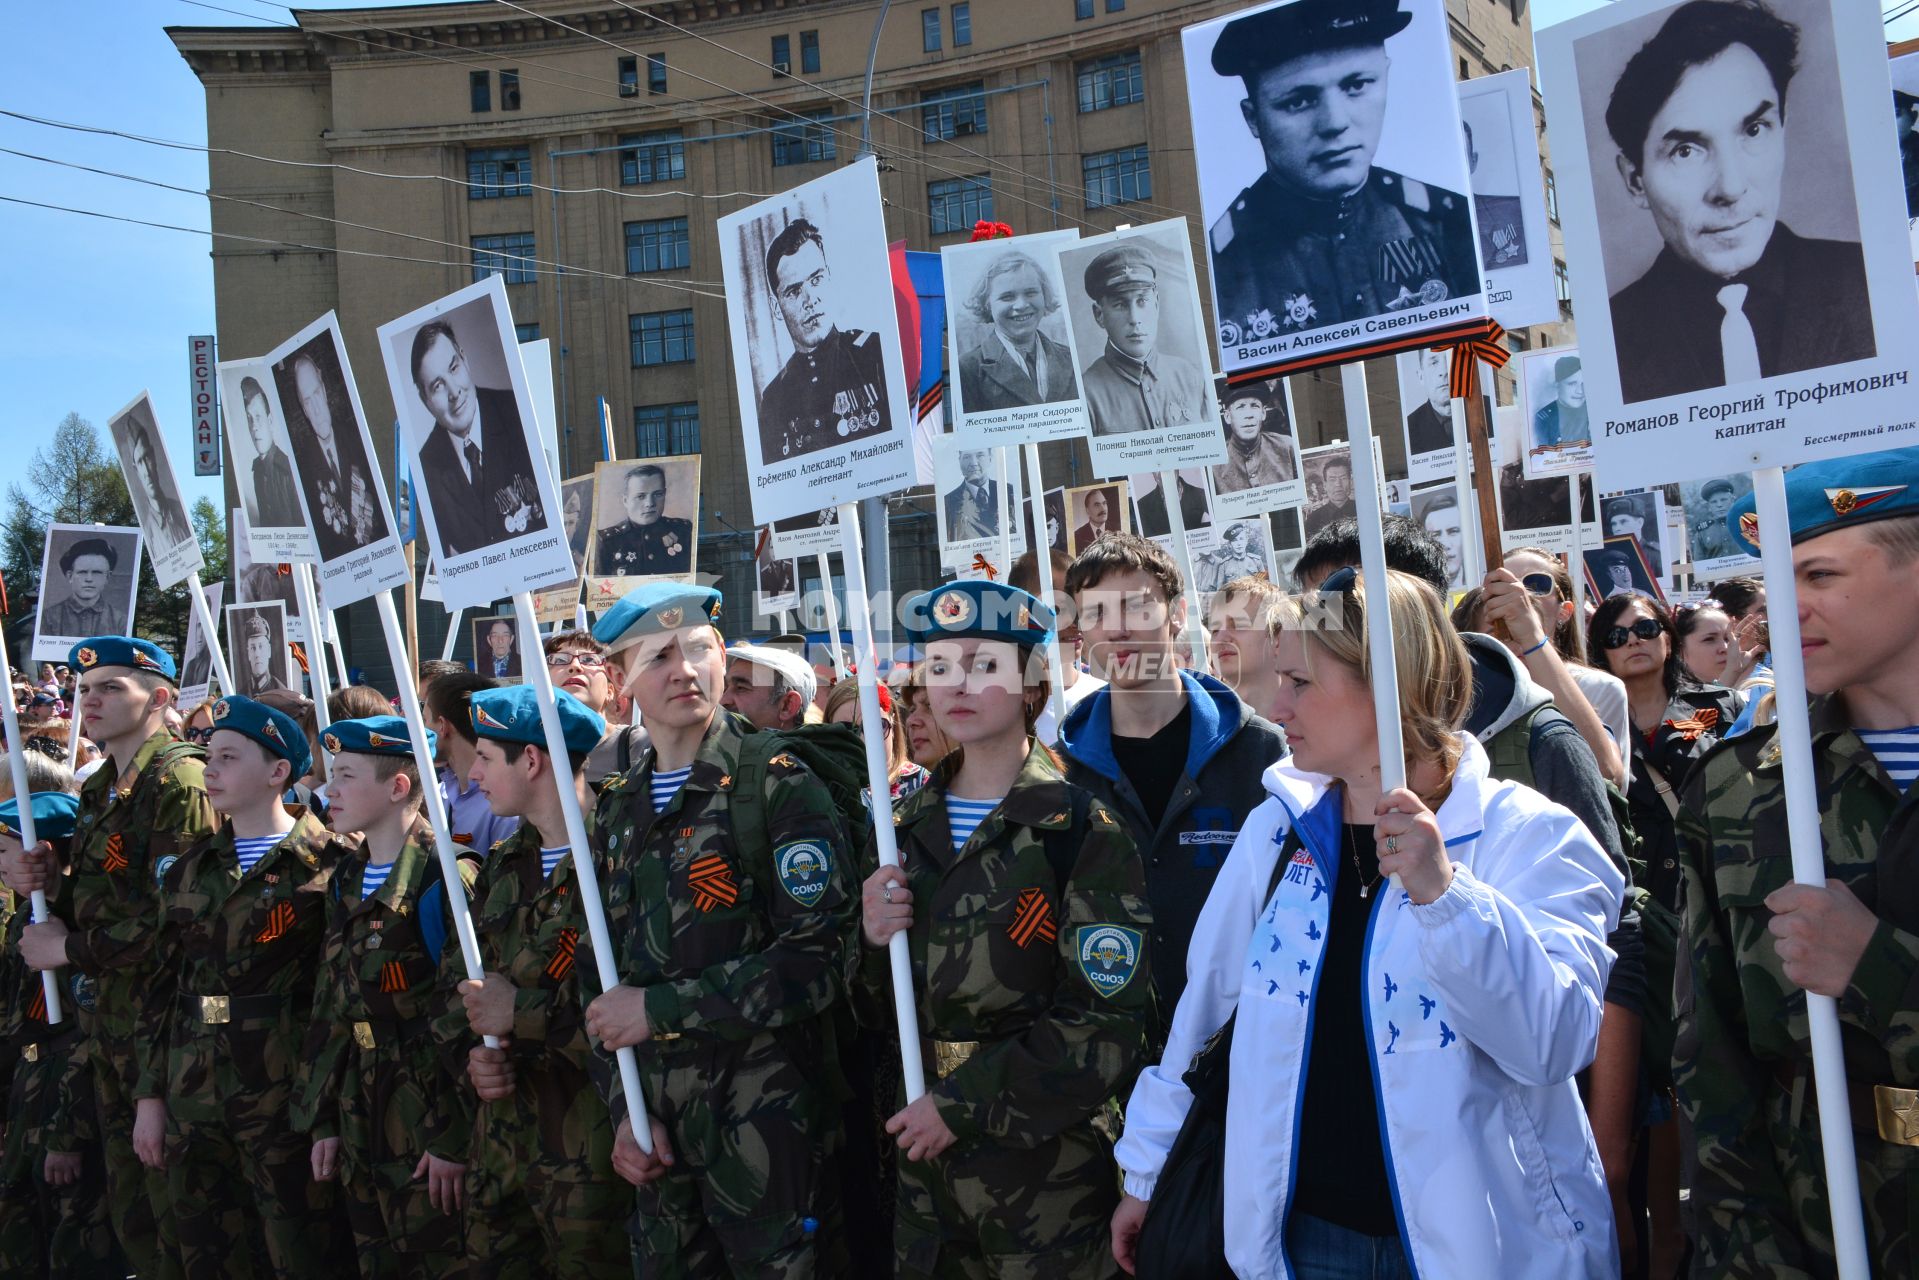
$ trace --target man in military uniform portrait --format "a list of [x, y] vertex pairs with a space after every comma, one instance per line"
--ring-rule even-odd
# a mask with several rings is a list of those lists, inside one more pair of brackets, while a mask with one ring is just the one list
[[[1528, 258], [1522, 202], [1517, 195], [1482, 193], [1475, 182], [1472, 196], [1479, 239], [1481, 262], [1487, 269], [1525, 266]], [[1469, 175], [1477, 177], [1480, 158], [1471, 121], [1461, 119], [1467, 152]], [[1487, 100], [1503, 110], [1504, 101], [1501, 97]]]
[[594, 573], [598, 576], [640, 576], [691, 572], [693, 553], [693, 530], [690, 520], [666, 516], [667, 472], [659, 465], [641, 464], [627, 470], [621, 483], [621, 502], [627, 518], [618, 525], [598, 530], [594, 558]]
[[[1212, 527], [1212, 512], [1204, 484], [1203, 470], [1193, 469], [1175, 472], [1175, 481], [1183, 529], [1189, 532]], [[1135, 501], [1139, 535], [1146, 537], [1165, 537], [1171, 532], [1164, 486], [1160, 482], [1160, 473], [1148, 473], [1153, 486]]]
[[1222, 494], [1235, 493], [1296, 480], [1297, 466], [1280, 384], [1274, 384], [1270, 393], [1264, 384], [1250, 383], [1229, 389], [1219, 400], [1227, 441], [1227, 461], [1211, 468], [1215, 492]]
[[1533, 448], [1538, 449], [1557, 449], [1592, 444], [1581, 358], [1570, 353], [1557, 358], [1553, 366], [1552, 399], [1535, 411], [1533, 418]]
[[439, 535], [441, 557], [448, 558], [546, 529], [547, 519], [520, 411], [512, 389], [476, 386], [470, 364], [449, 322], [436, 319], [422, 326], [412, 338], [410, 363], [414, 388], [435, 424], [419, 450], [419, 469]]
[[1161, 346], [1160, 268], [1146, 242], [1118, 245], [1095, 256], [1083, 272], [1083, 287], [1095, 322], [1106, 338], [1102, 351], [1085, 369], [1082, 387], [1094, 436], [1118, 435], [1202, 421], [1206, 412], [1207, 378], [1193, 362]]
[[1454, 442], [1451, 414], [1450, 353], [1445, 350], [1424, 349], [1405, 357], [1414, 364], [1415, 384], [1425, 397], [1406, 416], [1408, 451], [1415, 455], [1450, 449]]
[[83, 537], [70, 544], [59, 557], [60, 585], [47, 580], [42, 589], [50, 603], [43, 604], [38, 632], [43, 636], [78, 638], [104, 634], [123, 634], [128, 628], [128, 600], [109, 598], [109, 588], [121, 556], [114, 541], [131, 542], [124, 534], [113, 540], [102, 537]]
[[[1346, 453], [1336, 453], [1316, 460], [1321, 496], [1320, 503], [1306, 511], [1304, 519], [1304, 535], [1309, 539], [1321, 529], [1341, 519], [1356, 517], [1356, 503], [1353, 495], [1352, 466], [1350, 458]], [[1314, 469], [1309, 463], [1309, 480]]]
[[1660, 528], [1651, 520], [1656, 509], [1654, 494], [1638, 493], [1608, 498], [1602, 506], [1606, 538], [1631, 536], [1638, 540], [1655, 574], [1663, 573], [1664, 561], [1661, 550]]
[[241, 663], [235, 674], [241, 696], [255, 698], [266, 691], [286, 689], [286, 683], [276, 671], [274, 630], [264, 612], [252, 611], [244, 614], [236, 630]]
[[376, 513], [371, 539], [352, 509], [355, 487], [371, 493], [371, 464], [356, 420], [330, 332], [323, 332], [274, 369], [297, 471], [323, 562], [353, 553], [387, 532]]
[[774, 237], [765, 252], [765, 280], [795, 351], [761, 394], [758, 412], [762, 463], [768, 466], [857, 438], [886, 432], [890, 426], [889, 394], [879, 335], [875, 331], [840, 327], [835, 314], [832, 277], [822, 235], [811, 221], [796, 218]]
[[1237, 578], [1256, 574], [1267, 575], [1268, 569], [1257, 521], [1238, 521], [1225, 530], [1217, 547], [1197, 558], [1194, 567], [1195, 586], [1203, 596], [1209, 596]]
[[124, 439], [124, 454], [135, 480], [130, 486], [151, 550], [157, 555], [192, 541], [193, 536], [182, 502], [174, 488], [165, 456], [158, 446], [149, 403], [143, 397], [117, 422]]
[[[1779, 216], [1788, 161], [1787, 96], [1801, 53], [1800, 29], [1777, 17], [1763, 1], [1695, 0], [1678, 8], [1626, 64], [1613, 87], [1604, 122], [1618, 152], [1615, 165], [1630, 201], [1648, 212], [1664, 246], [1643, 275], [1610, 296], [1622, 400], [1631, 403], [1871, 358], [1876, 352], [1863, 257], [1857, 240], [1809, 239], [1796, 234]], [[1811, 146], [1845, 148], [1839, 132], [1819, 131], [1816, 118], [1801, 129]], [[1800, 104], [1799, 113], [1818, 112], [1819, 106]]]
[[1481, 286], [1469, 204], [1459, 193], [1373, 165], [1387, 114], [1389, 59], [1385, 44], [1414, 21], [1394, 0], [1301, 0], [1239, 17], [1224, 27], [1210, 54], [1215, 73], [1244, 80], [1241, 114], [1264, 153], [1265, 171], [1237, 195], [1210, 228], [1209, 237], [1222, 348], [1480, 294]]
[[273, 429], [273, 412], [260, 381], [248, 375], [240, 381], [247, 434], [255, 455], [250, 465], [251, 492], [243, 490], [249, 524], [256, 528], [299, 527], [304, 521], [289, 458], [276, 441]]
[[1722, 477], [1705, 481], [1698, 489], [1698, 503], [1688, 505], [1690, 532], [1691, 556], [1695, 562], [1745, 554], [1726, 523], [1726, 517], [1738, 495], [1732, 482]]

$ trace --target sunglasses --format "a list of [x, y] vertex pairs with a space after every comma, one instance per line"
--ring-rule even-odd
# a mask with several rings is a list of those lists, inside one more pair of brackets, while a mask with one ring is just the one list
[[185, 730], [183, 734], [184, 739], [189, 743], [204, 744], [209, 743], [214, 730], [209, 726], [208, 728], [190, 728]]
[[546, 661], [549, 669], [560, 670], [576, 663], [587, 670], [599, 669], [607, 664], [602, 655], [590, 652], [560, 651], [547, 655]]
[[1608, 650], [1614, 650], [1625, 646], [1633, 636], [1650, 641], [1659, 636], [1663, 629], [1657, 620], [1650, 618], [1643, 618], [1634, 622], [1630, 627], [1617, 626], [1608, 630], [1602, 638], [1603, 647]]
[[1552, 595], [1556, 590], [1554, 579], [1550, 574], [1537, 572], [1524, 575], [1521, 579], [1521, 583], [1532, 596], [1542, 597]]

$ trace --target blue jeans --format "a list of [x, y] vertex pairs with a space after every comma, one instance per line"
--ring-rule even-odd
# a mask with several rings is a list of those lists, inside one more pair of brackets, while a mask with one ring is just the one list
[[1296, 1280], [1413, 1280], [1398, 1237], [1374, 1237], [1295, 1211], [1287, 1219], [1284, 1243]]

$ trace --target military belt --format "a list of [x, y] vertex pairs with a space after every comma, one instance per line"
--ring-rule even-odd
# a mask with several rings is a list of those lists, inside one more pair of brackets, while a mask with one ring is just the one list
[[197, 1008], [197, 1019], [204, 1025], [223, 1025], [234, 1020], [277, 1016], [283, 1005], [283, 997], [275, 993], [241, 997], [233, 997], [225, 995], [206, 995], [185, 997]]
[[[1919, 1148], [1919, 1089], [1865, 1083], [1847, 1079], [1848, 1112], [1855, 1132], [1875, 1135], [1886, 1143]], [[1775, 1081], [1790, 1095], [1803, 1075], [1798, 1064], [1782, 1062], [1774, 1064]], [[1810, 1074], [1805, 1072], [1804, 1077], [1810, 1087]]]
[[973, 1056], [980, 1049], [980, 1041], [957, 1042], [934, 1040], [932, 1044], [935, 1073], [940, 1080], [946, 1078]]

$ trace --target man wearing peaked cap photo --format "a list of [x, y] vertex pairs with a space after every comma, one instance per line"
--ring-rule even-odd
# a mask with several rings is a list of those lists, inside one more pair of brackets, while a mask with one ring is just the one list
[[1591, 445], [1591, 432], [1581, 358], [1574, 353], [1558, 357], [1554, 362], [1552, 387], [1553, 399], [1533, 413], [1533, 448], [1552, 449]]
[[[1695, 1275], [1772, 1276], [1835, 1274], [1830, 1195], [1824, 1169], [1804, 991], [1837, 998], [1844, 1045], [1844, 1084], [1853, 1134], [1870, 1275], [1911, 1276], [1919, 1266], [1911, 1220], [1919, 1142], [1919, 1007], [1911, 986], [1919, 963], [1919, 843], [1913, 799], [1919, 768], [1919, 592], [1919, 447], [1801, 465], [1785, 477], [1811, 738], [1812, 787], [1819, 800], [1825, 882], [1815, 886], [1792, 881], [1782, 748], [1776, 721], [1723, 740], [1693, 768], [1680, 794], [1678, 825], [1684, 885], [1684, 926], [1678, 948], [1693, 998], [1679, 1009], [1673, 1076], [1694, 1143], [1691, 1198]], [[1737, 534], [1756, 509], [1750, 493], [1729, 508], [1726, 527]]]
[[1094, 319], [1107, 338], [1101, 354], [1084, 370], [1083, 389], [1094, 435], [1117, 435], [1200, 422], [1206, 414], [1207, 378], [1193, 362], [1161, 347], [1159, 269], [1146, 242], [1120, 244], [1097, 255], [1084, 270], [1083, 285]]
[[1266, 170], [1237, 196], [1208, 232], [1223, 347], [1475, 295], [1481, 291], [1469, 202], [1458, 193], [1373, 165], [1387, 115], [1389, 59], [1385, 44], [1413, 21], [1396, 0], [1301, 0], [1248, 14], [1225, 25], [1210, 57], [1218, 75], [1243, 78], [1246, 92], [1240, 112], [1264, 154]]
[[267, 618], [260, 613], [249, 613], [239, 628], [243, 662], [236, 679], [247, 698], [272, 690], [283, 689], [287, 686], [275, 671], [273, 629]]
[[[1229, 389], [1220, 398], [1221, 415], [1226, 427], [1227, 461], [1211, 468], [1215, 492], [1225, 495], [1297, 479], [1297, 464], [1284, 405], [1284, 393], [1280, 384], [1275, 384], [1270, 395], [1263, 384], [1249, 383]], [[1269, 429], [1269, 420], [1277, 417], [1277, 426]]]

